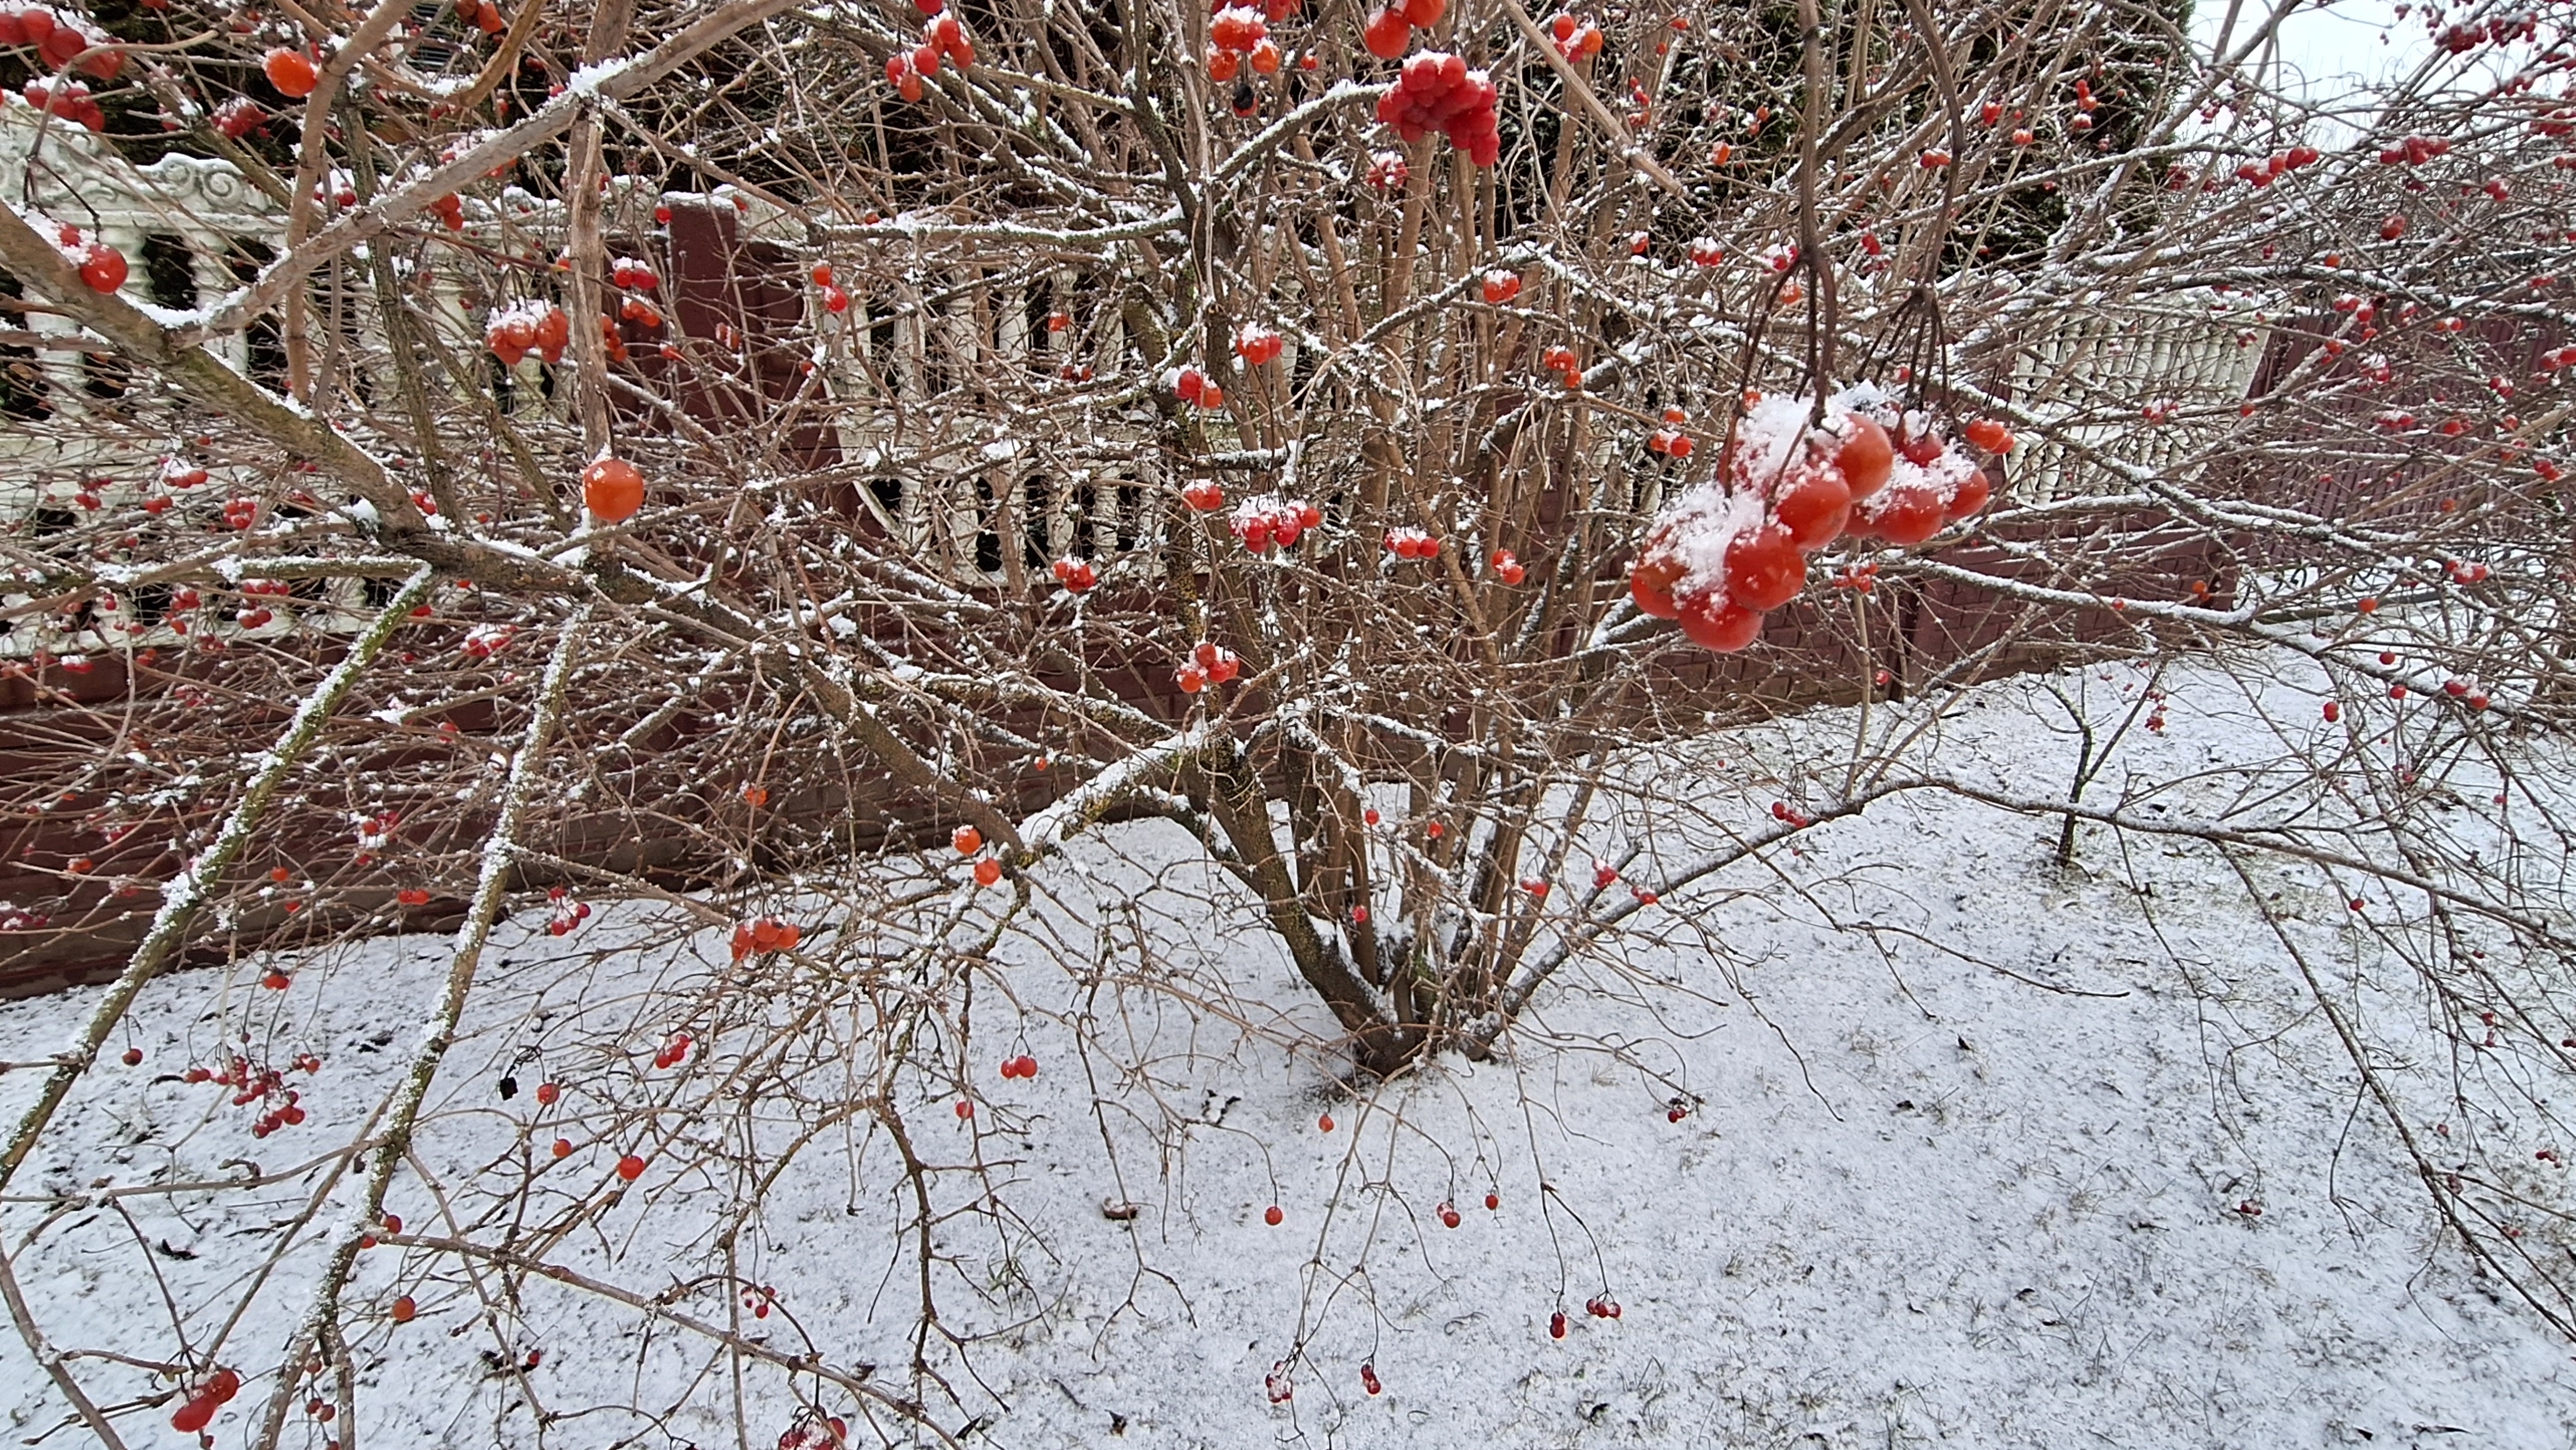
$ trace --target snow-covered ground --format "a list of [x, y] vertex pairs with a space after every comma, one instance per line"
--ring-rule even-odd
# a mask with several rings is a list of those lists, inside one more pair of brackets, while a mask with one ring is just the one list
[[[2285, 939], [2374, 1048], [2419, 1137], [2524, 1164], [2535, 1251], [2566, 1257], [2545, 1220], [2569, 1198], [2547, 1160], [2555, 1074], [2466, 1039], [2370, 924], [2411, 909], [2379, 888], [2362, 914], [2306, 868], [2249, 861], [2282, 935], [2205, 845], [2084, 831], [2073, 870], [2053, 864], [2057, 825], [1920, 793], [1819, 828], [1655, 914], [1612, 958], [1568, 974], [1496, 1061], [1450, 1059], [1360, 1098], [1292, 1040], [1318, 1020], [1283, 957], [1243, 919], [1162, 915], [1155, 901], [1205, 877], [1162, 826], [1121, 827], [1079, 848], [1088, 873], [1054, 870], [1044, 911], [1074, 967], [1039, 960], [1037, 928], [1002, 938], [963, 1048], [976, 1117], [954, 1115], [958, 1086], [905, 1078], [894, 1089], [915, 1152], [984, 1171], [938, 1175], [941, 1323], [974, 1341], [931, 1351], [961, 1405], [934, 1397], [937, 1420], [992, 1445], [1850, 1446], [2562, 1446], [2576, 1442], [2571, 1349], [2451, 1241]], [[370, 1250], [349, 1295], [361, 1445], [715, 1445], [774, 1444], [809, 1399], [858, 1420], [848, 1395], [675, 1326], [677, 1312], [909, 1395], [918, 1273], [907, 1185], [854, 1067], [844, 1111], [728, 1069], [817, 1026], [753, 1017], [694, 1046], [700, 1076], [603, 1066], [608, 1031], [658, 1041], [657, 1004], [726, 979], [721, 932], [674, 936], [669, 907], [623, 904], [559, 941], [534, 909], [505, 930], [390, 1202], [413, 1234], [499, 1244], [633, 1292], [633, 1304], [424, 1248]], [[245, 1444], [316, 1275], [322, 1164], [249, 1190], [144, 1192], [54, 1218], [33, 1195], [281, 1172], [356, 1135], [420, 1033], [447, 969], [448, 942], [402, 937], [295, 964], [290, 992], [262, 993], [257, 963], [154, 983], [132, 1019], [145, 1064], [92, 1072], [0, 1214], [17, 1273], [54, 1344], [162, 1360], [215, 1337], [250, 1383], [214, 1426], [221, 1444]], [[2097, 790], [2181, 817], [2253, 796], [2232, 764], [2331, 741], [2303, 676], [2194, 667], [2167, 676], [2164, 733], [2130, 730]], [[2037, 795], [2060, 789], [2076, 754], [2050, 683], [2107, 726], [2123, 718], [2140, 678], [2130, 667], [1982, 687], [1935, 727], [1948, 766]], [[1694, 819], [1758, 822], [1783, 762], [1847, 757], [1855, 718], [1827, 711], [1670, 758], [1659, 787]], [[245, 1111], [174, 1075], [243, 1028], [321, 1058], [304, 1125], [254, 1141]], [[681, 1165], [787, 1124], [819, 1128], [729, 1247], [713, 1231], [745, 1196], [736, 1175]], [[0, 1336], [0, 1412], [19, 1441], [83, 1435], [14, 1336]], [[0, 1058], [52, 1052], [95, 1002], [89, 992], [0, 1005]], [[2492, 829], [2491, 780], [2460, 764], [2439, 789], [2463, 832]], [[90, 1357], [70, 1362], [111, 1408], [152, 1387], [141, 1371]], [[133, 1445], [180, 1445], [165, 1402], [119, 1419]], [[612, 1163], [657, 1134], [645, 1176], [620, 1197]], [[767, 1318], [718, 1281], [730, 1258], [738, 1280], [778, 1291]], [[0, 1106], [14, 1123], [37, 1073], [0, 1075]], [[1925, 723], [1919, 704], [1874, 711], [1872, 736]], [[825, 1052], [791, 1079], [805, 1095], [837, 1061]], [[993, 1066], [1023, 1051], [1039, 1076], [1004, 1081]], [[286, 1444], [318, 1443], [298, 1400]], [[417, 1297], [416, 1321], [388, 1322], [396, 1293]]]

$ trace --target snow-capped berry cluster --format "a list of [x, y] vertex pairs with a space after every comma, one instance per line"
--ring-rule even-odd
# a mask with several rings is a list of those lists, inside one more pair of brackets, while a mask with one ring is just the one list
[[899, 51], [887, 59], [885, 76], [905, 101], [920, 101], [924, 94], [924, 78], [937, 72], [943, 58], [952, 61], [960, 71], [971, 68], [976, 56], [960, 22], [953, 15], [938, 14], [925, 22], [922, 43], [910, 52]]
[[849, 1444], [847, 1423], [839, 1417], [823, 1418], [810, 1414], [782, 1434], [778, 1442], [779, 1450], [841, 1450]]
[[1580, 390], [1583, 384], [1583, 371], [1578, 356], [1571, 348], [1561, 345], [1551, 345], [1542, 351], [1541, 364], [1545, 369], [1559, 374], [1567, 390]]
[[1183, 693], [1196, 693], [1207, 687], [1232, 681], [1239, 673], [1240, 663], [1235, 653], [1203, 639], [1194, 646], [1191, 659], [1176, 670], [1174, 679]]
[[247, 96], [234, 96], [219, 104], [212, 113], [211, 122], [217, 131], [228, 138], [238, 140], [250, 135], [268, 120], [267, 112], [258, 102]]
[[81, 56], [79, 68], [94, 80], [112, 80], [123, 68], [124, 56], [112, 39], [81, 14], [39, 5], [15, 5], [0, 9], [0, 47], [30, 46], [37, 50], [47, 71], [59, 70]]
[[1687, 459], [1694, 450], [1694, 442], [1688, 433], [1680, 430], [1690, 421], [1688, 411], [1677, 406], [1666, 406], [1662, 412], [1662, 420], [1666, 426], [1650, 434], [1646, 445], [1649, 451], [1672, 458], [1677, 461]]
[[1603, 47], [1605, 37], [1599, 27], [1588, 19], [1569, 13], [1561, 13], [1551, 18], [1549, 31], [1561, 56], [1570, 63], [1580, 65], [1597, 56]]
[[1303, 533], [1319, 526], [1322, 517], [1320, 509], [1310, 501], [1284, 499], [1276, 495], [1260, 495], [1245, 500], [1237, 506], [1231, 521], [1231, 531], [1255, 554], [1264, 552], [1274, 544], [1283, 549], [1294, 547]]
[[1366, 48], [1380, 59], [1392, 60], [1402, 57], [1411, 40], [1411, 33], [1415, 28], [1427, 29], [1436, 25], [1445, 13], [1445, 0], [1394, 0], [1373, 13], [1365, 24], [1363, 37]]
[[1490, 561], [1492, 575], [1506, 586], [1515, 586], [1521, 583], [1526, 576], [1526, 568], [1510, 550], [1496, 550]]
[[1225, 396], [1223, 388], [1195, 367], [1181, 367], [1167, 375], [1166, 384], [1181, 401], [1214, 411], [1224, 408]]
[[466, 635], [461, 646], [463, 653], [469, 658], [480, 660], [490, 658], [504, 651], [515, 637], [518, 628], [513, 624], [487, 622], [473, 627]]
[[23, 88], [23, 97], [33, 109], [80, 124], [94, 133], [103, 133], [106, 126], [104, 111], [93, 97], [87, 85], [81, 81], [69, 80], [55, 86], [43, 79], [29, 80]]
[[2419, 166], [2431, 160], [2447, 154], [2451, 148], [2451, 142], [2446, 138], [2415, 136], [2402, 137], [2397, 147], [2380, 150], [2377, 159], [2381, 164]]
[[1417, 143], [1431, 131], [1440, 130], [1480, 168], [1493, 168], [1500, 154], [1495, 105], [1498, 91], [1485, 72], [1470, 70], [1462, 56], [1425, 50], [1406, 59], [1397, 86], [1380, 98], [1377, 119], [1393, 128], [1407, 144]]
[[1282, 337], [1276, 331], [1258, 323], [1247, 322], [1237, 330], [1234, 340], [1234, 347], [1238, 355], [1249, 365], [1257, 367], [1267, 364], [1280, 356], [1284, 345]]
[[128, 264], [120, 252], [93, 236], [86, 236], [77, 226], [59, 223], [56, 228], [56, 247], [63, 257], [77, 267], [83, 283], [94, 291], [111, 295], [122, 286], [128, 275]]
[[1056, 560], [1051, 567], [1052, 576], [1068, 591], [1075, 594], [1084, 593], [1097, 586], [1098, 574], [1094, 564], [1079, 558], [1067, 557]]
[[1400, 153], [1392, 151], [1373, 153], [1364, 178], [1368, 185], [1381, 192], [1398, 191], [1404, 188], [1409, 177], [1409, 167], [1405, 157]]
[[1479, 280], [1482, 299], [1488, 306], [1501, 306], [1517, 298], [1522, 289], [1522, 280], [1518, 274], [1508, 270], [1496, 269], [1483, 274]]
[[515, 366], [531, 351], [537, 352], [547, 364], [559, 363], [569, 335], [568, 320], [561, 308], [551, 303], [531, 299], [518, 301], [492, 312], [486, 322], [485, 337], [488, 349], [507, 366]]
[[1397, 558], [1407, 560], [1426, 560], [1438, 557], [1441, 547], [1439, 539], [1423, 530], [1408, 528], [1390, 529], [1385, 537], [1385, 548]]
[[1245, 63], [1259, 74], [1275, 74], [1283, 60], [1278, 44], [1268, 38], [1267, 18], [1261, 9], [1216, 0], [1209, 30], [1211, 50], [1207, 63], [1208, 76], [1215, 82], [1233, 81]]
[[[1765, 613], [1791, 602], [1806, 584], [1806, 555], [1847, 534], [1912, 545], [1932, 536], [1945, 521], [1966, 517], [1984, 506], [1990, 489], [1982, 468], [1943, 438], [1920, 412], [1893, 416], [1896, 432], [1846, 398], [1828, 400], [1823, 426], [1811, 426], [1812, 399], [1775, 396], [1751, 404], [1715, 477], [1685, 492], [1652, 526], [1631, 577], [1631, 593], [1641, 611], [1677, 621], [1691, 640], [1721, 653], [1741, 649], [1758, 637]], [[2010, 435], [1998, 426], [1982, 435], [2010, 446]]]

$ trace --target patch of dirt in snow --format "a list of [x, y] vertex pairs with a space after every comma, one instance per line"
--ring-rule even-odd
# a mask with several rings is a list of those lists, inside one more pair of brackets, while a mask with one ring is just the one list
[[[2080, 833], [2074, 870], [2052, 864], [2056, 827], [1922, 794], [1822, 828], [1662, 915], [1618, 960], [1571, 971], [1497, 1061], [1445, 1060], [1363, 1102], [1341, 1092], [1316, 1062], [1131, 991], [1086, 1065], [1064, 1024], [1099, 999], [1019, 941], [998, 977], [1040, 1012], [1019, 1024], [981, 1004], [970, 1127], [947, 1110], [959, 1083], [904, 1083], [908, 1130], [925, 1158], [985, 1162], [1006, 1214], [955, 1212], [939, 1225], [942, 1308], [981, 1342], [936, 1356], [989, 1443], [1012, 1446], [1473, 1445], [2560, 1445], [2576, 1436], [2569, 1350], [2438, 1235], [2424, 1194], [2284, 950], [2208, 851]], [[103, 1065], [84, 1081], [18, 1192], [279, 1175], [263, 1188], [94, 1200], [17, 1253], [49, 1207], [22, 1197], [0, 1209], [20, 1279], [54, 1343], [168, 1360], [181, 1334], [200, 1347], [274, 1258], [224, 1353], [251, 1381], [215, 1429], [241, 1444], [319, 1263], [308, 1237], [351, 1199], [321, 1154], [355, 1136], [419, 1036], [447, 965], [446, 943], [410, 937], [344, 949], [263, 995], [255, 972], [192, 971], [150, 986], [133, 1019], [145, 1066]], [[742, 1278], [780, 1291], [778, 1315], [756, 1322], [725, 1289], [689, 1287], [727, 1262], [711, 1231], [732, 1179], [675, 1165], [759, 1128], [761, 1104], [717, 1093], [655, 1125], [654, 1167], [623, 1199], [583, 1116], [661, 1088], [572, 1078], [557, 1111], [533, 1102], [550, 1036], [572, 1021], [649, 1020], [655, 984], [723, 975], [721, 932], [676, 945], [653, 908], [622, 905], [558, 942], [533, 910], [502, 934], [472, 1021], [433, 1093], [414, 1151], [461, 1223], [408, 1171], [391, 1200], [415, 1232], [502, 1239], [510, 1211], [472, 1185], [535, 1171], [526, 1217], [573, 1225], [527, 1250], [903, 1389], [914, 1321], [906, 1203], [892, 1153], [861, 1112], [814, 1138], [731, 1252]], [[492, 1264], [370, 1250], [351, 1292], [363, 1445], [538, 1444], [527, 1405], [570, 1411], [547, 1444], [731, 1444], [737, 1392], [758, 1445], [773, 1444], [817, 1384], [725, 1353], [627, 1306], [528, 1276], [508, 1301]], [[1238, 924], [1155, 918], [1149, 886], [1204, 875], [1158, 827], [1126, 827], [1059, 882], [1065, 920], [1132, 924], [1238, 993], [1229, 1007], [1265, 1027], [1317, 1023], [1278, 952]], [[2279, 744], [2224, 675], [2169, 678], [2171, 728], [2126, 743], [2104, 794], [2155, 781], [2176, 813], [2208, 808], [2193, 773]], [[2035, 681], [1986, 688], [1939, 726], [1944, 760], [2038, 794], [2062, 789], [2075, 752]], [[212, 1059], [245, 1018], [326, 1060], [304, 1091], [312, 1122], [263, 1140], [178, 1067]], [[1830, 711], [1671, 761], [1665, 788], [1762, 807], [1765, 763], [1847, 748], [1852, 716]], [[2263, 878], [2317, 949], [2350, 970], [2372, 951], [2321, 886], [2279, 871]], [[13, 1336], [0, 1339], [0, 1415], [22, 1440], [56, 1428], [68, 1410]], [[36, 1058], [72, 1033], [96, 992], [0, 1005], [0, 1057]], [[2390, 1042], [2441, 1056], [2394, 966], [2376, 1020]], [[153, 1390], [148, 1377], [91, 1358], [73, 1362], [116, 1405]], [[165, 1403], [122, 1420], [134, 1444], [178, 1444]], [[0, 1106], [14, 1123], [39, 1074], [0, 1075]], [[1019, 1050], [1043, 1064], [1035, 1081], [1001, 1081], [992, 1064]], [[383, 1308], [397, 1292], [419, 1297], [420, 1319], [394, 1327]], [[1288, 1360], [1293, 1400], [1269, 1404], [1263, 1377]], [[2092, 685], [2115, 718], [2135, 674]], [[2438, 1081], [2406, 1088], [2438, 1117]], [[299, 1413], [287, 1443], [319, 1441]]]

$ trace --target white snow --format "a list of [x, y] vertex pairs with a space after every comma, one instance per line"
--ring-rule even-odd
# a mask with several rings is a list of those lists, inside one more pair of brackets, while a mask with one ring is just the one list
[[[2569, 1349], [2449, 1242], [2293, 963], [2218, 857], [2183, 838], [2080, 833], [2074, 870], [2051, 864], [2057, 825], [1922, 792], [1801, 832], [1697, 893], [1636, 912], [1614, 957], [1568, 967], [1494, 1062], [1452, 1058], [1356, 1099], [1299, 1043], [1328, 1025], [1248, 910], [1168, 825], [1116, 825], [1080, 835], [978, 981], [973, 1019], [935, 1018], [954, 1077], [902, 1075], [892, 1088], [916, 1150], [937, 1165], [942, 1323], [974, 1342], [930, 1351], [966, 1405], [933, 1402], [942, 1424], [994, 1445], [1852, 1446], [2565, 1445], [2576, 1431]], [[807, 925], [804, 959], [728, 969], [724, 932], [654, 904], [609, 905], [561, 940], [536, 899], [495, 935], [480, 988], [421, 1117], [415, 1153], [388, 1200], [412, 1234], [493, 1244], [516, 1222], [539, 1225], [519, 1251], [638, 1295], [633, 1305], [533, 1273], [487, 1316], [501, 1266], [390, 1246], [365, 1253], [348, 1297], [365, 1445], [537, 1444], [525, 1396], [574, 1418], [549, 1441], [731, 1444], [736, 1364], [753, 1446], [775, 1445], [813, 1396], [873, 1444], [847, 1391], [708, 1344], [674, 1315], [908, 1394], [914, 1279], [900, 1166], [865, 1112], [809, 1141], [735, 1245], [741, 1279], [779, 1292], [760, 1320], [724, 1284], [715, 1230], [743, 1175], [681, 1161], [863, 1097], [864, 1022], [813, 1037], [834, 1095], [803, 1103], [725, 1075], [797, 1038], [796, 1010], [915, 946], [850, 915], [863, 886], [774, 907]], [[202, 1346], [263, 1262], [286, 1252], [219, 1354], [246, 1382], [214, 1428], [234, 1445], [276, 1384], [269, 1363], [354, 1185], [300, 1218], [438, 1001], [451, 943], [399, 936], [293, 961], [290, 992], [260, 992], [261, 960], [156, 981], [12, 1192], [88, 1195], [22, 1248], [53, 1206], [18, 1196], [0, 1207], [15, 1269], [54, 1344], [167, 1360], [177, 1349], [156, 1270]], [[2286, 931], [2384, 1048], [2382, 1070], [2428, 1140], [2520, 1161], [2537, 1253], [2553, 1253], [2566, 1177], [2546, 1162], [2555, 1074], [2526, 1052], [2479, 1048], [2313, 872], [2252, 864]], [[1610, 826], [1565, 853], [1641, 880], [1791, 803], [1834, 796], [1860, 717], [1829, 711], [1656, 753]], [[2297, 746], [2276, 722], [2317, 718], [2306, 661], [2268, 658], [2235, 675], [2203, 663], [2165, 672], [2162, 734], [2131, 731], [2094, 789], [2133, 814], [2220, 815], [2254, 766]], [[2050, 686], [2109, 729], [2146, 685], [2125, 665], [1986, 686], [1949, 709], [1879, 703], [1865, 728], [1881, 744], [1922, 732], [1954, 773], [2033, 798], [2061, 793], [2076, 749]], [[302, 1089], [313, 1121], [255, 1143], [222, 1095], [171, 1076], [230, 1049], [247, 1026], [259, 1051], [325, 1059]], [[13, 1335], [0, 1336], [0, 1414], [30, 1439], [69, 1413]], [[63, 1039], [98, 993], [0, 1004], [0, 1058]], [[2492, 827], [2491, 784], [2465, 763], [2427, 786], [2463, 840]], [[151, 1387], [137, 1370], [87, 1357], [68, 1362], [110, 1404]], [[979, 936], [1012, 892], [942, 893]], [[698, 1039], [686, 1069], [642, 1066], [684, 1019]], [[171, 1444], [165, 1403], [125, 1419], [131, 1444]], [[256, 1167], [280, 1178], [257, 1189], [130, 1191], [238, 1178]], [[0, 1073], [0, 1109], [13, 1119], [38, 1073]], [[653, 1161], [621, 1199], [609, 1166], [630, 1148]], [[2370, 919], [2393, 931], [2417, 909], [2373, 889]], [[2515, 787], [2564, 806], [2563, 762]], [[963, 881], [965, 862], [942, 854], [909, 881]], [[2365, 743], [2397, 706], [2350, 701]], [[537, 1170], [524, 1215], [490, 1190]], [[1019, 1052], [1042, 1065], [1032, 1082], [996, 1075]], [[419, 1298], [417, 1322], [385, 1321], [396, 1292]], [[1547, 897], [1577, 912], [1592, 876]], [[540, 1350], [524, 1380], [490, 1363]], [[611, 1111], [650, 1114], [595, 1142]], [[731, 1002], [721, 1024], [680, 1013]]]

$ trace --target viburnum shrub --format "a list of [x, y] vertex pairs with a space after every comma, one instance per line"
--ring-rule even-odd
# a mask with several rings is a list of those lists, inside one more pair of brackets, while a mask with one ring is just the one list
[[[718, 4], [181, 11], [0, 0], [11, 144], [34, 148], [0, 237], [12, 298], [0, 655], [11, 729], [0, 967], [112, 973], [76, 1042], [18, 1056], [0, 1197], [21, 1282], [99, 1284], [150, 1312], [37, 1309], [17, 1330], [115, 1424], [142, 1410], [276, 1443], [299, 1405], [431, 1403], [371, 1376], [397, 1291], [484, 1337], [495, 1385], [575, 1331], [605, 1390], [548, 1371], [492, 1400], [500, 1442], [669, 1406], [670, 1432], [749, 1443], [1010, 1436], [975, 1365], [1029, 1326], [1053, 1251], [1008, 1166], [1096, 1129], [1075, 1204], [1246, 1233], [1262, 1264], [1389, 1267], [1382, 1215], [1323, 1211], [1304, 1170], [1373, 1149], [1364, 1184], [1449, 1250], [1506, 1199], [1555, 1216], [1582, 1179], [1429, 1136], [1389, 1107], [1454, 1061], [1597, 1051], [1649, 1134], [1696, 1135], [1704, 1110], [1662, 1055], [1543, 1015], [1740, 1002], [1723, 959], [1823, 901], [1799, 873], [1932, 871], [1916, 852], [1852, 862], [1839, 832], [1898, 794], [2028, 818], [2061, 858], [2200, 854], [2283, 929], [2348, 932], [2276, 979], [2343, 1024], [2365, 1107], [2564, 1096], [2559, 847], [2525, 786], [2576, 713], [2568, 654], [2575, 114], [2558, 45], [2576, 8], [2408, 12], [2409, 79], [2322, 102], [2253, 63], [2276, 28], [2245, 17], [2218, 58], [2189, 25], [2100, 7], [1538, 9], [1473, 0], [1158, 7]], [[2444, 1233], [2536, 1312], [2576, 1330], [2570, 1260], [2538, 1251], [2539, 1147], [2397, 1119]], [[2064, 760], [1951, 760], [1956, 685], [2054, 664], [2071, 709]], [[1283, 1424], [1335, 1393], [1439, 1384], [1333, 1306], [1267, 1354]], [[1567, 1246], [1560, 1285], [1494, 1287], [1516, 1354], [1563, 1356], [1660, 1312]], [[2145, 786], [2208, 718], [2159, 676], [2224, 672], [2271, 754], [2190, 801]], [[887, 1272], [859, 1321], [816, 1326], [767, 1246], [830, 1198], [835, 1252]], [[2421, 1084], [2372, 1014], [2389, 999], [2437, 1003], [2492, 1073]], [[201, 1263], [161, 1300], [175, 1257], [77, 1196], [187, 1193]], [[1226, 1065], [1278, 1061], [1333, 1112], [1207, 1097]], [[1848, 705], [1816, 756], [1730, 737], [1747, 719]], [[1134, 1166], [1242, 1148], [1242, 1171], [1141, 1183]], [[441, 934], [432, 969], [387, 971], [392, 930]], [[181, 1136], [81, 1142], [99, 1096], [134, 1133], [172, 1121]], [[279, 1218], [280, 1173], [329, 1179], [310, 1216]], [[398, 1255], [355, 1245], [433, 1189]], [[329, 1043], [349, 991], [394, 1033]], [[334, 1101], [345, 1050], [396, 1085]], [[2403, 961], [2414, 983], [2349, 981], [2361, 961]], [[225, 1373], [258, 1405], [199, 1409]], [[27, 1419], [81, 1434], [68, 1397]]]

